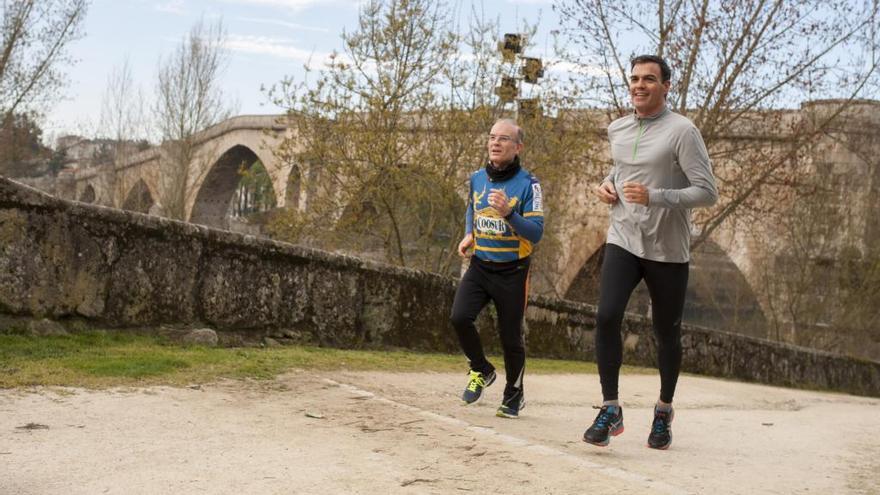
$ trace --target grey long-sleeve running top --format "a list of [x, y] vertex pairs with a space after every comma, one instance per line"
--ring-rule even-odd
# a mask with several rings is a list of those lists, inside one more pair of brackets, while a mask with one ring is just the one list
[[[606, 180], [613, 183], [619, 198], [612, 206], [607, 242], [620, 246], [636, 256], [654, 261], [682, 263], [690, 260], [691, 219], [690, 208], [710, 206], [716, 202], [718, 195], [707, 150], [699, 131], [689, 119], [664, 107], [662, 111], [650, 117], [639, 117], [634, 113], [616, 120], [610, 124], [608, 130], [613, 167]], [[647, 206], [626, 202], [623, 196], [623, 182], [637, 182], [648, 188], [649, 202]]]

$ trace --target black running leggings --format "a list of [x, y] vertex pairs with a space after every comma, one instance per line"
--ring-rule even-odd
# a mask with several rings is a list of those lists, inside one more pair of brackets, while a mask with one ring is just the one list
[[465, 274], [462, 278], [456, 292], [451, 315], [451, 322], [455, 329], [462, 349], [469, 361], [471, 369], [486, 374], [495, 369], [486, 358], [480, 338], [474, 323], [480, 312], [490, 300], [494, 301], [498, 319], [498, 328], [504, 355], [506, 377], [505, 398], [510, 397], [522, 390], [522, 380], [525, 364], [525, 351], [522, 333], [522, 322], [526, 305], [528, 289], [529, 258], [506, 263], [489, 263], [473, 257]]
[[668, 403], [672, 402], [680, 369], [682, 356], [681, 339], [681, 323], [688, 278], [688, 263], [672, 263], [652, 261], [640, 258], [613, 244], [606, 244], [601, 273], [596, 338], [596, 356], [604, 400], [617, 400], [619, 373], [622, 361], [622, 347], [621, 324], [631, 293], [643, 278], [650, 293], [653, 331], [656, 339], [661, 386], [660, 399]]

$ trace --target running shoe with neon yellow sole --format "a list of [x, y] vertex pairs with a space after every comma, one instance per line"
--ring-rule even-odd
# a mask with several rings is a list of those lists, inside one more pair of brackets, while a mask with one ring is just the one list
[[466, 406], [467, 405], [477, 402], [482, 396], [483, 390], [494, 382], [496, 378], [496, 374], [494, 370], [485, 375], [483, 373], [472, 370], [470, 370], [468, 376], [469, 378], [468, 383], [462, 395], [462, 400]]
[[514, 419], [519, 418], [519, 412], [525, 407], [525, 403], [523, 391], [521, 389], [512, 396], [504, 399], [501, 405], [496, 412], [496, 416], [505, 418]]

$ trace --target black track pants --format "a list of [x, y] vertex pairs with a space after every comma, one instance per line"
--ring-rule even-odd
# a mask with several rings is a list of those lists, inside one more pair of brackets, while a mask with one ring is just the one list
[[672, 402], [680, 369], [682, 356], [681, 339], [681, 323], [688, 278], [688, 263], [667, 263], [642, 259], [613, 244], [606, 244], [600, 279], [600, 293], [597, 317], [596, 346], [596, 356], [604, 400], [618, 400], [618, 381], [623, 349], [621, 331], [621, 324], [631, 293], [643, 278], [650, 293], [653, 330], [656, 338], [661, 385], [660, 399], [665, 402]]
[[517, 392], [522, 390], [522, 380], [525, 364], [525, 351], [522, 333], [522, 322], [525, 310], [528, 290], [529, 258], [507, 263], [493, 263], [485, 262], [473, 257], [467, 270], [458, 287], [452, 308], [451, 321], [456, 332], [463, 352], [469, 360], [471, 369], [485, 374], [495, 369], [486, 358], [480, 338], [474, 323], [480, 312], [491, 299], [494, 303], [498, 319], [498, 328], [504, 354], [506, 377], [505, 397], [511, 397]]

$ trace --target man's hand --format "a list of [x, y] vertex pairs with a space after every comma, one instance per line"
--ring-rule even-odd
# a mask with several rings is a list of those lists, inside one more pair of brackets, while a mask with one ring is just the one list
[[491, 189], [488, 200], [489, 204], [503, 217], [506, 217], [511, 212], [511, 208], [508, 203], [508, 198], [504, 190], [500, 189]]
[[458, 246], [458, 254], [462, 257], [466, 258], [471, 256], [471, 254], [468, 250], [474, 243], [474, 239], [473, 234], [466, 234], [464, 238], [460, 242]]
[[618, 200], [618, 196], [615, 189], [613, 184], [609, 181], [605, 181], [596, 188], [596, 193], [601, 201], [608, 204], [613, 204]]
[[627, 202], [640, 204], [646, 206], [649, 204], [649, 196], [648, 189], [640, 183], [632, 182], [624, 182], [623, 189], [624, 198]]

